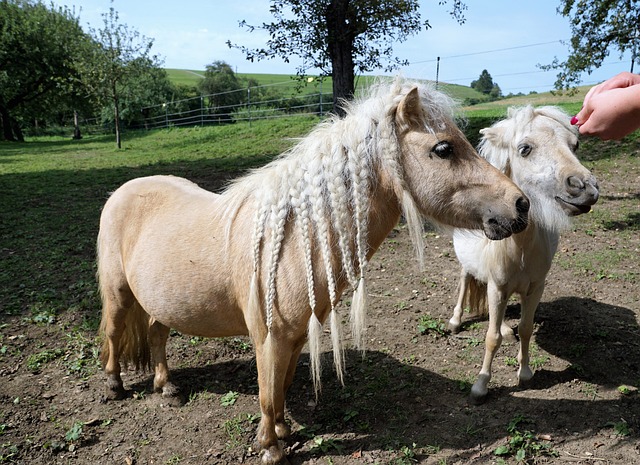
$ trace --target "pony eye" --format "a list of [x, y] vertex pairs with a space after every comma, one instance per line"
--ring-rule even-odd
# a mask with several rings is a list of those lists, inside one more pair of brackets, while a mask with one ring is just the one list
[[530, 154], [532, 150], [532, 146], [528, 144], [521, 144], [518, 146], [518, 150], [519, 154], [525, 157]]
[[440, 158], [444, 159], [450, 157], [453, 153], [453, 145], [446, 141], [442, 141], [437, 143], [430, 151]]
[[573, 147], [573, 151], [574, 153], [578, 151], [579, 147], [579, 141], [576, 141], [576, 142]]

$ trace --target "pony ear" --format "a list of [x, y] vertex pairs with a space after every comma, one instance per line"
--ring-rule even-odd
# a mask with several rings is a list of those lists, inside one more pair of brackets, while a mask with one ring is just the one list
[[421, 98], [417, 87], [413, 87], [401, 101], [398, 106], [396, 116], [396, 121], [400, 132], [413, 128], [417, 128], [424, 127], [424, 120], [425, 118]]
[[506, 129], [499, 126], [493, 126], [491, 127], [482, 129], [478, 132], [484, 137], [482, 138], [495, 146], [505, 146], [504, 142]]

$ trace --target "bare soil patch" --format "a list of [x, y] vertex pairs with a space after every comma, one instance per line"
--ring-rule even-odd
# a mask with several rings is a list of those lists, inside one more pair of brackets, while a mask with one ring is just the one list
[[[576, 219], [574, 230], [564, 234], [535, 320], [534, 345], [535, 376], [527, 387], [516, 386], [516, 344], [504, 344], [495, 361], [489, 397], [482, 406], [471, 405], [467, 393], [481, 366], [486, 321], [467, 320], [463, 333], [455, 336], [439, 331], [449, 318], [455, 302], [459, 268], [448, 236], [427, 230], [426, 271], [417, 270], [407, 232], [401, 225], [395, 229], [372, 261], [369, 273], [369, 322], [365, 354], [348, 350], [345, 386], [340, 385], [332, 371], [330, 353], [326, 352], [322, 393], [316, 401], [309, 378], [308, 357], [304, 353], [287, 400], [287, 413], [294, 434], [286, 443], [291, 464], [407, 464], [518, 463], [519, 456], [494, 454], [519, 436], [529, 440], [523, 460], [528, 463], [640, 464], [640, 168], [637, 154], [587, 164], [599, 178], [602, 197], [592, 213]], [[245, 338], [206, 340], [172, 333], [167, 351], [175, 380], [184, 392], [186, 405], [172, 406], [152, 391], [151, 373], [128, 372], [123, 376], [129, 396], [123, 401], [103, 402], [104, 374], [95, 367], [95, 334], [89, 329], [80, 332], [87, 340], [72, 342], [94, 365], [75, 371], [69, 369], [69, 329], [81, 325], [81, 316], [70, 310], [53, 321], [35, 322], [22, 316], [2, 316], [0, 371], [0, 462], [34, 464], [259, 464], [259, 458], [251, 447], [259, 413], [256, 367], [250, 342]], [[520, 305], [514, 301], [508, 311], [510, 325], [517, 326]], [[195, 179], [211, 189], [220, 183], [215, 179]]]

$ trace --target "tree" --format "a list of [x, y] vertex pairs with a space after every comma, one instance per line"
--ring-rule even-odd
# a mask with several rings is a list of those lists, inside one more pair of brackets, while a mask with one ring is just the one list
[[135, 88], [131, 84], [142, 77], [151, 74], [160, 65], [158, 57], [149, 55], [154, 41], [140, 35], [137, 31], [129, 29], [127, 25], [119, 23], [119, 15], [112, 6], [108, 13], [103, 14], [103, 28], [96, 30], [90, 27], [90, 32], [98, 46], [91, 46], [87, 51], [88, 58], [84, 61], [83, 67], [82, 80], [99, 104], [107, 104], [112, 107], [114, 119], [117, 147], [121, 148], [120, 112], [123, 99], [131, 96]]
[[496, 99], [502, 96], [501, 90], [497, 83], [494, 83], [492, 78], [487, 69], [483, 70], [478, 79], [471, 82], [470, 87], [486, 95], [489, 95], [491, 98]]
[[489, 94], [494, 86], [493, 80], [491, 76], [486, 69], [483, 70], [478, 79], [471, 82], [470, 87], [484, 94]]
[[206, 66], [205, 76], [203, 80], [199, 82], [198, 87], [202, 95], [208, 95], [209, 107], [213, 109], [224, 109], [224, 113], [231, 113], [234, 106], [239, 105], [243, 100], [245, 94], [239, 91], [244, 87], [235, 74], [230, 65], [222, 61], [216, 61], [211, 64]]
[[66, 106], [72, 106], [71, 102], [78, 99], [78, 94], [70, 92], [78, 75], [76, 64], [80, 58], [78, 44], [89, 42], [75, 17], [67, 8], [50, 9], [40, 3], [36, 3], [29, 0], [1, 0], [0, 5], [0, 120], [2, 127], [2, 137], [8, 141], [23, 140], [22, 125], [28, 119], [43, 119], [56, 109]]
[[[241, 20], [240, 25], [252, 31], [258, 29], [267, 31], [270, 37], [265, 48], [252, 49], [227, 42], [229, 47], [241, 49], [249, 61], [282, 57], [287, 63], [292, 55], [301, 58], [302, 63], [295, 72], [302, 78], [309, 69], [319, 69], [323, 76], [332, 76], [334, 109], [339, 114], [344, 114], [339, 104], [342, 99], [349, 99], [353, 97], [355, 72], [368, 72], [381, 68], [388, 72], [409, 63], [394, 56], [392, 45], [403, 42], [409, 37], [431, 27], [428, 21], [421, 19], [418, 0], [271, 0], [270, 11], [276, 20], [254, 27]], [[461, 25], [465, 21], [463, 13], [467, 6], [459, 0], [453, 0], [451, 14]], [[444, 4], [447, 0], [441, 0], [438, 4]]]
[[601, 0], [561, 0], [557, 12], [562, 15], [569, 18], [571, 27], [570, 52], [568, 58], [561, 62], [557, 58], [549, 65], [540, 65], [545, 70], [555, 69], [559, 70], [555, 85], [556, 89], [569, 89], [579, 85], [582, 73], [590, 74], [593, 69], [598, 68], [613, 49], [617, 50], [621, 57], [627, 52], [632, 52], [631, 67], [632, 73], [634, 63], [638, 58], [637, 51], [640, 44], [640, 6], [637, 1]]

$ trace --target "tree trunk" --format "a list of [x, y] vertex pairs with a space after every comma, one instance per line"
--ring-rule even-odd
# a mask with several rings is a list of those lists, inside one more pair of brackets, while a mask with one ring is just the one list
[[11, 118], [8, 111], [4, 106], [0, 106], [0, 121], [2, 125], [2, 131], [3, 139], [7, 141], [14, 141], [16, 140], [13, 133], [11, 122]]
[[117, 148], [121, 150], [121, 139], [119, 119], [119, 101], [116, 88], [114, 83], [113, 88], [113, 94], [114, 110], [115, 128]]
[[355, 35], [354, 29], [355, 21], [349, 0], [331, 0], [326, 10], [325, 15], [328, 37], [327, 43], [329, 55], [332, 65], [333, 93], [333, 100], [334, 112], [340, 116], [344, 116], [345, 112], [341, 102], [345, 100], [352, 100], [354, 93], [354, 73], [353, 50]]
[[73, 139], [78, 140], [82, 139], [82, 137], [79, 125], [78, 119], [78, 115], [77, 111], [74, 110], [74, 130]]

